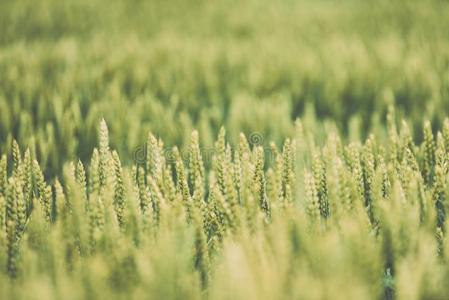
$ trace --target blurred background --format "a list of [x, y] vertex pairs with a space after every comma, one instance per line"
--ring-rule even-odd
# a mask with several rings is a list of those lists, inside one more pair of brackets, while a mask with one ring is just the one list
[[155, 0], [151, 1], [81, 0], [0, 0], [0, 153], [9, 153], [13, 137], [22, 145], [31, 147], [49, 176], [59, 172], [66, 160], [78, 158], [86, 161], [96, 144], [97, 126], [103, 116], [109, 127], [112, 146], [130, 163], [136, 150], [145, 142], [149, 131], [162, 138], [168, 146], [175, 145], [186, 147], [193, 129], [199, 129], [201, 144], [211, 146], [220, 127], [225, 126], [230, 140], [236, 142], [239, 133], [260, 133], [266, 143], [273, 141], [277, 143], [292, 133], [295, 118], [302, 117], [318, 135], [330, 128], [336, 128], [349, 139], [365, 138], [372, 129], [384, 134], [388, 107], [394, 107], [398, 118], [408, 120], [416, 138], [420, 140], [422, 119], [430, 119], [435, 127], [440, 125], [449, 110], [449, 2], [433, 0], [408, 1], [242, 0]]

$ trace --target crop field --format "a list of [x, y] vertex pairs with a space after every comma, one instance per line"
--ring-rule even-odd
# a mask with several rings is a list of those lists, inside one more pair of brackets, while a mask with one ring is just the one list
[[0, 299], [228, 299], [232, 300], [334, 299], [449, 299], [449, 134], [449, 2], [441, 0], [358, 1], [310, 0], [129, 0], [0, 0]]

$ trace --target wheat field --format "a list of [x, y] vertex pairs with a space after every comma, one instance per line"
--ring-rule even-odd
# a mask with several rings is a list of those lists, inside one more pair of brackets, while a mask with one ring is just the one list
[[449, 209], [449, 2], [441, 0], [381, 1], [281, 0], [190, 0], [112, 1], [99, 0], [0, 0], [0, 299], [306, 299], [449, 299], [449, 243], [446, 213]]

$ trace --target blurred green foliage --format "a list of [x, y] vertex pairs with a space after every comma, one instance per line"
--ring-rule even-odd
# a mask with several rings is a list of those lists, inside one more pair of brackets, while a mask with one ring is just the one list
[[216, 1], [92, 1], [21, 0], [0, 2], [0, 151], [6, 153], [14, 137], [23, 145], [32, 145], [50, 175], [60, 172], [63, 160], [77, 158], [87, 159], [94, 145], [96, 124], [102, 116], [106, 119], [113, 134], [112, 143], [128, 161], [148, 130], [164, 138], [167, 144], [183, 146], [193, 127], [198, 129], [205, 145], [210, 145], [220, 126], [225, 125], [229, 130], [231, 141], [236, 141], [239, 131], [261, 133], [266, 141], [280, 142], [292, 129], [292, 120], [303, 115], [306, 107], [313, 108], [318, 118], [332, 120], [345, 135], [349, 132], [349, 124], [358, 124], [362, 137], [377, 124], [384, 124], [387, 105], [395, 105], [398, 116], [408, 120], [417, 133], [424, 118], [429, 118], [437, 128], [448, 111], [449, 61], [449, 9], [446, 1], [251, 1], [220, 0]]

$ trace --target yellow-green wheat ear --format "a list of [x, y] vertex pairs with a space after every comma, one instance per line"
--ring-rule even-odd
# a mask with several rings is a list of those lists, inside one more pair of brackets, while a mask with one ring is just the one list
[[317, 190], [315, 180], [313, 176], [309, 171], [305, 170], [304, 172], [304, 176], [306, 191], [306, 211], [311, 221], [314, 222], [319, 219], [321, 215], [319, 199], [317, 194]]
[[118, 153], [113, 150], [112, 157], [114, 165], [114, 197], [113, 202], [115, 211], [119, 225], [119, 226], [123, 228], [125, 224], [125, 204], [126, 206], [125, 197], [125, 189], [123, 181], [123, 172], [121, 162]]
[[238, 151], [240, 155], [240, 159], [242, 159], [242, 156], [246, 153], [250, 154], [250, 147], [248, 141], [246, 137], [243, 133], [240, 133], [239, 138]]
[[16, 221], [17, 205], [15, 197], [15, 181], [13, 177], [12, 177], [8, 179], [8, 182], [6, 192], [6, 220], [7, 224], [10, 220], [14, 225], [15, 227]]
[[328, 196], [328, 187], [326, 169], [325, 164], [321, 157], [321, 154], [317, 151], [315, 151], [312, 164], [312, 172], [314, 179], [314, 183], [316, 187], [316, 193], [318, 198], [320, 209], [321, 216], [325, 219], [329, 217], [330, 213], [330, 208]]
[[407, 148], [405, 152], [405, 159], [406, 165], [416, 172], [419, 172], [420, 170], [418, 163], [414, 154], [411, 149]]
[[225, 194], [225, 169], [224, 171], [225, 165], [225, 158], [226, 154], [225, 153], [226, 149], [225, 134], [226, 136], [225, 130], [222, 126], [219, 132], [218, 138], [215, 144], [215, 150], [214, 163], [213, 163], [218, 185], [219, 186], [222, 193]]
[[20, 172], [20, 167], [22, 160], [20, 149], [20, 148], [16, 140], [14, 139], [12, 143], [12, 149], [13, 167], [13, 172], [14, 176], [19, 176]]
[[91, 199], [89, 203], [88, 218], [88, 230], [90, 250], [93, 254], [97, 249], [97, 244], [101, 235], [102, 230], [104, 225], [104, 209], [102, 201], [100, 195], [95, 195], [95, 197]]
[[207, 245], [207, 238], [204, 231], [203, 224], [203, 219], [199, 208], [195, 207], [192, 210], [192, 223], [195, 228], [195, 266], [199, 272], [201, 281], [203, 287], [207, 286], [209, 274], [210, 267], [209, 252]]
[[138, 187], [139, 203], [142, 214], [144, 214], [145, 215], [150, 208], [150, 201], [145, 180], [145, 171], [143, 167], [141, 167], [137, 166], [137, 179]]
[[17, 277], [17, 269], [18, 251], [18, 247], [15, 232], [15, 223], [11, 220], [7, 220], [6, 224], [7, 246], [7, 271], [9, 276], [13, 278]]
[[279, 153], [278, 149], [274, 143], [271, 143], [270, 146], [271, 154], [274, 159], [274, 164], [273, 168], [274, 174], [274, 187], [276, 195], [273, 199], [275, 201], [281, 206], [284, 206], [285, 204], [283, 181], [283, 157], [281, 153]]
[[243, 178], [242, 161], [240, 151], [238, 146], [234, 151], [233, 154], [233, 165], [234, 181], [238, 196], [238, 202], [242, 204], [242, 195], [243, 193], [242, 188]]
[[401, 124], [401, 126], [397, 143], [398, 151], [397, 155], [399, 160], [403, 159], [406, 149], [413, 149], [413, 142], [411, 133], [407, 123], [403, 120]]
[[360, 199], [358, 199], [364, 201], [365, 190], [364, 183], [363, 172], [360, 155], [360, 152], [357, 145], [353, 143], [352, 142], [349, 146], [348, 150], [349, 156], [349, 165], [351, 169], [352, 173], [352, 180], [355, 184], [357, 195]]
[[6, 155], [2, 155], [1, 159], [0, 160], [0, 195], [4, 197], [6, 195], [7, 179], [7, 160]]
[[181, 156], [177, 147], [173, 147], [173, 156], [175, 163], [176, 174], [177, 180], [177, 192], [181, 195], [186, 211], [187, 217], [189, 221], [191, 220], [192, 200], [188, 184], [184, 166]]
[[373, 142], [371, 138], [369, 138], [363, 148], [362, 155], [362, 163], [364, 182], [364, 190], [365, 206], [367, 210], [370, 220], [372, 224], [374, 220], [373, 210], [373, 206], [377, 203], [374, 203], [374, 195], [373, 188], [375, 173], [375, 163], [373, 146]]
[[0, 243], [3, 243], [4, 241], [4, 235], [6, 216], [6, 199], [4, 195], [0, 195]]
[[379, 154], [378, 162], [379, 160], [379, 164], [378, 168], [380, 169], [380, 173], [382, 177], [382, 183], [381, 190], [383, 199], [387, 199], [390, 194], [391, 188], [391, 183], [388, 172], [384, 157], [380, 155]]
[[437, 211], [437, 226], [444, 230], [445, 223], [446, 217], [447, 203], [446, 199], [447, 173], [447, 165], [444, 147], [442, 136], [440, 132], [438, 134], [436, 151], [435, 152], [435, 160], [433, 184], [433, 198]]
[[250, 172], [249, 168], [251, 164], [249, 161], [249, 159], [251, 152], [246, 136], [242, 133], [240, 133], [239, 138], [239, 143], [237, 148], [234, 154], [234, 167], [235, 181], [235, 185], [237, 189], [239, 200], [238, 198], [239, 203], [243, 203], [245, 198], [247, 194], [248, 179], [248, 175]]
[[163, 146], [162, 142], [159, 143], [156, 138], [152, 133], [149, 133], [146, 145], [146, 161], [145, 165], [147, 173], [151, 175], [151, 176], [161, 182], [163, 175], [163, 171], [165, 164], [164, 157]]
[[17, 221], [16, 216], [17, 210], [15, 198], [15, 183], [13, 178], [9, 178], [7, 187], [6, 212], [6, 225], [7, 259], [7, 269], [8, 275], [14, 278], [17, 274], [17, 256], [18, 252], [17, 237]]
[[435, 236], [437, 241], [437, 254], [441, 256], [442, 254], [443, 256], [444, 246], [444, 240], [445, 238], [444, 233], [441, 227], [437, 227], [436, 230]]
[[389, 144], [391, 156], [391, 158], [395, 164], [398, 157], [398, 136], [396, 124], [396, 119], [394, 107], [393, 105], [389, 105], [388, 107], [387, 120], [387, 128], [389, 140]]
[[175, 200], [176, 196], [176, 188], [175, 183], [173, 179], [173, 175], [172, 166], [168, 165], [164, 168], [163, 172], [162, 177], [158, 183], [160, 185], [163, 192], [164, 193], [164, 197], [172, 202]]
[[89, 196], [93, 194], [98, 194], [100, 191], [100, 186], [101, 181], [100, 180], [100, 157], [99, 152], [97, 148], [94, 148], [89, 169], [89, 193], [88, 191]]
[[45, 181], [44, 176], [38, 162], [35, 160], [33, 163], [33, 173], [35, 181], [37, 193], [38, 198], [46, 219], [47, 223], [50, 224], [52, 216], [52, 196], [51, 187], [47, 186]]
[[64, 222], [67, 215], [68, 208], [67, 207], [67, 203], [63, 188], [60, 182], [56, 179], [54, 184], [55, 196], [55, 205], [56, 221], [60, 223]]
[[292, 194], [292, 189], [294, 185], [294, 171], [293, 167], [294, 167], [292, 148], [291, 141], [290, 139], [286, 139], [284, 143], [282, 154], [282, 193], [284, 200], [288, 203], [293, 201]]
[[445, 199], [445, 194], [446, 180], [443, 168], [440, 166], [436, 166], [435, 170], [435, 174], [433, 190], [433, 198], [437, 212], [437, 226], [443, 228], [445, 223], [446, 217], [446, 207], [447, 205]]
[[434, 136], [432, 130], [430, 121], [426, 121], [424, 125], [423, 134], [424, 140], [423, 144], [424, 150], [423, 175], [427, 185], [431, 185], [433, 181], [435, 161], [435, 143]]
[[152, 208], [153, 212], [153, 217], [156, 225], [159, 225], [161, 217], [161, 209], [165, 209], [167, 204], [161, 191], [155, 180], [151, 176], [147, 176], [147, 180], [148, 188], [150, 191]]
[[443, 134], [444, 143], [447, 156], [449, 157], [449, 118], [446, 118], [443, 125], [442, 136]]
[[443, 136], [441, 132], [438, 132], [437, 135], [436, 143], [435, 158], [435, 162], [436, 166], [438, 166], [442, 168], [444, 176], [446, 176], [448, 171], [448, 167], [449, 162], [448, 157], [446, 153]]
[[21, 167], [21, 179], [23, 184], [23, 188], [24, 198], [27, 208], [28, 211], [31, 205], [32, 195], [32, 159], [30, 149], [27, 149], [25, 152], [23, 161]]
[[85, 169], [83, 164], [80, 159], [76, 165], [75, 172], [75, 177], [76, 183], [80, 186], [82, 194], [83, 200], [87, 201], [87, 181]]
[[348, 171], [345, 167], [343, 162], [341, 159], [337, 159], [336, 162], [336, 168], [338, 184], [338, 191], [339, 203], [341, 203], [346, 211], [351, 211], [353, 207], [353, 200], [351, 196], [351, 189], [349, 183], [349, 178], [350, 176]]
[[110, 154], [109, 147], [109, 133], [107, 125], [104, 119], [102, 119], [99, 126], [99, 181], [100, 187], [103, 187], [106, 183], [107, 178], [108, 174], [108, 170]]
[[270, 210], [268, 200], [266, 193], [266, 183], [264, 171], [265, 160], [263, 147], [258, 146], [255, 150], [256, 158], [255, 164], [256, 162], [253, 181], [253, 186], [258, 205], [266, 215], [268, 218], [270, 215]]
[[191, 135], [191, 139], [189, 155], [189, 175], [190, 183], [193, 188], [193, 198], [196, 202], [203, 201], [205, 190], [204, 192], [205, 178], [205, 170], [203, 160], [199, 143], [199, 137], [197, 131], [193, 131]]
[[16, 178], [14, 181], [13, 191], [16, 204], [16, 220], [18, 235], [21, 236], [25, 227], [26, 222], [27, 218], [27, 209], [25, 201], [23, 194], [23, 187], [22, 182], [20, 178]]
[[226, 199], [230, 204], [231, 208], [236, 215], [237, 213], [239, 204], [237, 192], [236, 187], [236, 183], [234, 180], [234, 168], [232, 162], [231, 146], [228, 144], [225, 150], [225, 155], [221, 159], [223, 173], [224, 195]]

